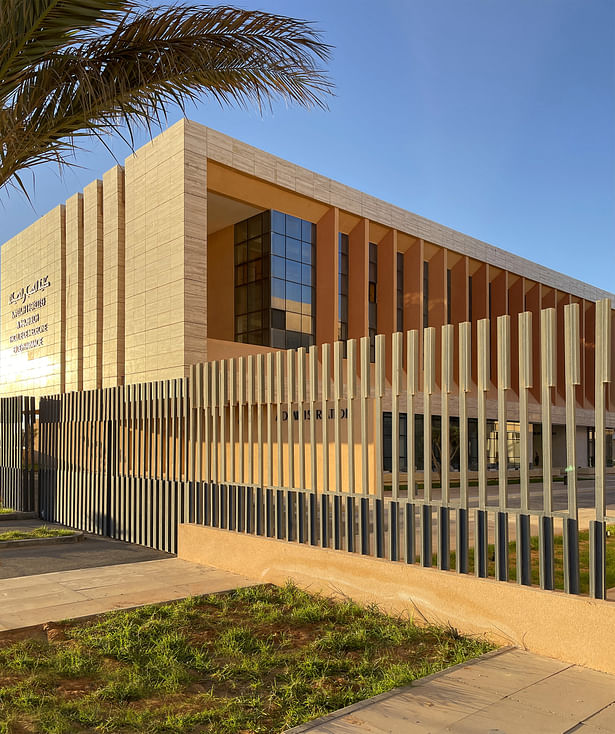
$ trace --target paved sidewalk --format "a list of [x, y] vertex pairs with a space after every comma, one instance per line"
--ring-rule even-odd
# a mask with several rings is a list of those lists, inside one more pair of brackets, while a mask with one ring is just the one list
[[0, 631], [22, 628], [65, 619], [93, 615], [113, 610], [169, 601], [190, 596], [226, 591], [255, 583], [238, 575], [167, 556], [165, 559], [25, 576], [0, 580]]
[[600, 673], [515, 649], [505, 649], [428, 677], [410, 686], [392, 691], [343, 709], [319, 720], [293, 728], [286, 734], [573, 734], [615, 734], [615, 676]]
[[[0, 549], [0, 591], [4, 586], [3, 579], [106, 566], [172, 558], [171, 554], [134, 544], [86, 533], [84, 541], [79, 543]], [[10, 530], [31, 530], [44, 524], [50, 527], [66, 528], [66, 526], [50, 523], [45, 523], [39, 519], [32, 520], [8, 521], [0, 521], [0, 533]]]

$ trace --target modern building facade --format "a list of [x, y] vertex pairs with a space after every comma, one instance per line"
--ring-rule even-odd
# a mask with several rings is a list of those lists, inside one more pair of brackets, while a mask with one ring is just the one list
[[[297, 348], [374, 335], [471, 321], [474, 344], [477, 320], [490, 317], [492, 362], [488, 412], [495, 422], [496, 318], [510, 313], [512, 344], [516, 344], [518, 312], [532, 311], [534, 342], [539, 343], [540, 309], [555, 308], [558, 337], [557, 385], [553, 392], [553, 423], [564, 423], [563, 311], [566, 304], [577, 303], [580, 309], [581, 383], [577, 388], [578, 462], [591, 466], [595, 303], [606, 296], [615, 307], [615, 296], [379, 200], [188, 120], [182, 120], [85, 188], [2, 246], [2, 321], [0, 395], [46, 395], [182, 377], [194, 363], [260, 353], [275, 348]], [[530, 416], [539, 423], [540, 384], [537, 376], [531, 391], [536, 404]], [[515, 421], [506, 426], [510, 436], [509, 463], [515, 466]], [[615, 390], [610, 389], [608, 423], [615, 426]], [[554, 463], [565, 456], [554, 429]], [[385, 443], [393, 428], [385, 400]], [[518, 380], [518, 358], [511, 362], [513, 391]], [[535, 375], [539, 375], [539, 349], [534, 349]]]

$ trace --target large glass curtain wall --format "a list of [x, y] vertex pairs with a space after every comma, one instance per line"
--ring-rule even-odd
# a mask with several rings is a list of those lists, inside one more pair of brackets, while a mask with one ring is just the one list
[[[518, 422], [508, 422], [506, 426], [507, 438], [507, 469], [518, 470], [520, 465], [520, 426]], [[492, 471], [499, 467], [498, 445], [498, 422], [490, 420], [487, 423], [487, 468]], [[450, 469], [457, 472], [460, 468], [460, 448], [459, 417], [451, 417], [449, 424], [450, 458]], [[383, 412], [383, 463], [384, 471], [392, 471], [392, 413]], [[468, 418], [468, 470], [478, 471], [478, 422], [476, 418]], [[432, 469], [439, 472], [441, 463], [441, 417], [435, 414], [432, 418], [432, 438], [431, 453]], [[418, 413], [415, 417], [415, 469], [421, 472], [424, 467], [423, 416]], [[399, 413], [399, 466], [401, 472], [407, 472], [407, 413]]]
[[313, 223], [276, 211], [266, 211], [237, 224], [234, 229], [235, 255], [235, 341], [279, 348], [309, 347], [314, 344], [315, 334], [315, 258], [316, 228]]

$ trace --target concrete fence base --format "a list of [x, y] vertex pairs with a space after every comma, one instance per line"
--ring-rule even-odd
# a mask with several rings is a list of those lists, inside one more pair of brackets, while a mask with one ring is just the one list
[[291, 579], [301, 588], [329, 595], [346, 596], [360, 603], [375, 603], [386, 613], [413, 615], [417, 622], [452, 626], [464, 633], [483, 635], [495, 643], [513, 645], [567, 662], [615, 674], [615, 603], [501, 582], [358, 555], [190, 524], [179, 526], [178, 556], [186, 560], [241, 574], [260, 582], [282, 584]]

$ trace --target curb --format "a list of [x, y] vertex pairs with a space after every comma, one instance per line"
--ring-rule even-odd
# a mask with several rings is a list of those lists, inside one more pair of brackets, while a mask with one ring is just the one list
[[0, 541], [0, 551], [21, 547], [29, 547], [41, 545], [49, 545], [80, 542], [84, 540], [85, 536], [83, 532], [77, 531], [71, 535], [51, 537], [47, 538], [34, 538]]
[[0, 513], [0, 522], [9, 521], [21, 520], [38, 519], [38, 514], [35, 512], [16, 511], [8, 513]]
[[443, 676], [455, 670], [476, 664], [486, 659], [492, 658], [518, 648], [514, 646], [506, 646], [487, 652], [480, 656], [458, 664], [443, 669], [427, 676], [417, 679], [408, 685], [395, 688], [372, 697], [368, 698], [332, 712], [326, 715], [286, 730], [282, 734], [304, 734], [322, 725], [340, 718], [348, 714], [361, 709], [376, 702], [388, 699], [394, 696], [408, 691], [432, 680]]

